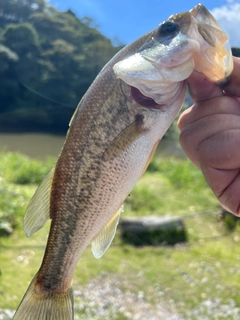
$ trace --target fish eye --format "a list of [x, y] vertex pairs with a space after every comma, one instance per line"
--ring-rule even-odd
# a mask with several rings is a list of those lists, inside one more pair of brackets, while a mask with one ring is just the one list
[[168, 20], [164, 22], [159, 26], [159, 27], [157, 31], [158, 35], [160, 36], [164, 36], [171, 35], [171, 34], [176, 32], [179, 28], [179, 25], [176, 23]]

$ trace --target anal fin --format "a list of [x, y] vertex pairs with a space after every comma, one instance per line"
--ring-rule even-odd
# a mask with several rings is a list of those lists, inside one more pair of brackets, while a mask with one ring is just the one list
[[114, 215], [108, 223], [103, 229], [94, 239], [92, 242], [91, 249], [92, 247], [92, 252], [95, 258], [101, 258], [103, 254], [104, 254], [111, 244], [116, 232], [116, 229], [119, 222], [121, 212], [123, 211], [123, 206], [120, 207], [120, 208]]
[[29, 203], [24, 216], [23, 223], [23, 229], [27, 235], [29, 237], [37, 231], [43, 227], [50, 217], [50, 197], [52, 181], [53, 176], [54, 172], [54, 167], [46, 176], [36, 191]]

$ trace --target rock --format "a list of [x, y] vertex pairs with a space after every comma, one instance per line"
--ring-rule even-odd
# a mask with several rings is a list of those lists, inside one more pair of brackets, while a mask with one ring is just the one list
[[8, 320], [12, 319], [13, 316], [15, 312], [13, 310], [7, 309], [0, 309], [0, 320]]
[[181, 218], [177, 217], [142, 217], [122, 218], [120, 221], [120, 226], [121, 236], [124, 242], [132, 244], [137, 246], [146, 245], [173, 245], [187, 241], [187, 235], [185, 227], [184, 222]]
[[11, 225], [10, 223], [6, 221], [2, 221], [1, 223], [0, 221], [0, 236], [7, 236], [11, 234], [13, 230]]
[[230, 212], [223, 208], [222, 208], [221, 212], [219, 216], [219, 220], [223, 221], [226, 227], [231, 231], [235, 230], [236, 227], [240, 220], [240, 217], [236, 216]]

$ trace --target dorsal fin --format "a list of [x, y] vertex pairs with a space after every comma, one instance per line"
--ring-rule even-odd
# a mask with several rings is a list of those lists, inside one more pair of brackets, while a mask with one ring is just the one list
[[104, 254], [111, 244], [116, 232], [116, 229], [119, 222], [121, 212], [123, 211], [123, 206], [120, 207], [120, 208], [114, 215], [109, 222], [102, 230], [94, 239], [92, 242], [91, 249], [92, 247], [92, 252], [95, 258], [101, 258], [103, 254]]
[[54, 167], [46, 176], [36, 191], [29, 203], [24, 216], [23, 225], [23, 229], [28, 237], [29, 237], [37, 231], [43, 227], [50, 217], [50, 195], [53, 175], [54, 173]]

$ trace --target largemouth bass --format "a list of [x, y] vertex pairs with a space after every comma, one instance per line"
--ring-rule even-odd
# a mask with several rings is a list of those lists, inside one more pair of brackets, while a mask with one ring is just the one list
[[160, 140], [175, 118], [184, 101], [186, 90], [186, 80], [194, 70], [201, 72], [212, 81], [222, 84], [230, 77], [232, 70], [232, 59], [227, 36], [221, 29], [214, 18], [203, 5], [198, 5], [188, 12], [172, 15], [155, 29], [124, 48], [104, 67], [80, 102], [70, 123], [70, 127], [60, 155], [53, 169], [45, 178], [28, 205], [24, 219], [24, 230], [29, 237], [44, 225], [51, 218], [50, 233], [41, 267], [33, 279], [14, 316], [15, 320], [44, 320], [49, 319], [64, 320], [73, 319], [73, 300], [72, 279], [77, 263], [87, 246], [91, 243], [94, 256], [98, 258], [102, 256], [112, 242], [119, 219], [123, 202], [145, 170]]

